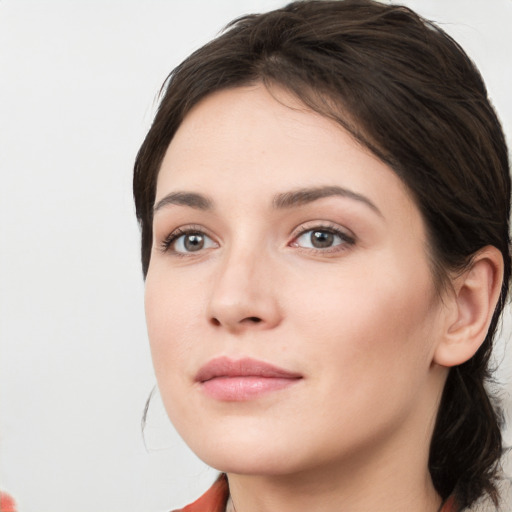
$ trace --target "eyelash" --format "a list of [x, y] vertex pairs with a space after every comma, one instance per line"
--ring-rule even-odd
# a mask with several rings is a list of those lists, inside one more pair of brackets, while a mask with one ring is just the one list
[[[293, 236], [292, 241], [288, 245], [310, 253], [328, 254], [340, 252], [346, 250], [357, 242], [355, 237], [340, 229], [336, 226], [332, 224], [319, 224], [313, 225], [312, 224], [300, 226]], [[196, 234], [205, 236], [212, 239], [205, 231], [202, 226], [191, 226], [181, 227], [176, 229], [168, 235], [159, 243], [161, 253], [171, 252], [178, 257], [185, 257], [194, 253], [192, 252], [183, 252], [172, 250], [173, 244], [181, 237], [185, 235]], [[306, 233], [316, 231], [331, 234], [338, 237], [342, 242], [331, 247], [321, 248], [316, 248], [302, 247], [297, 244], [297, 240]]]

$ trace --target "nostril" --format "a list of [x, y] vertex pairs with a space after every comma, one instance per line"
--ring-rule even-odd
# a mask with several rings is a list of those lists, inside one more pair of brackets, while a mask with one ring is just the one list
[[[252, 317], [246, 317], [241, 319], [241, 320], [234, 322], [235, 323], [239, 325], [256, 324], [258, 324], [262, 322], [261, 318], [254, 316], [250, 316]], [[213, 316], [210, 320], [210, 322], [213, 326], [218, 327], [224, 325], [222, 324], [228, 325], [231, 323], [230, 320], [223, 322], [217, 318]]]

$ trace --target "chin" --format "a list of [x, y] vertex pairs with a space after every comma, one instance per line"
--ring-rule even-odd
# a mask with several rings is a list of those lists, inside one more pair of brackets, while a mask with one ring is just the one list
[[236, 455], [227, 457], [222, 455], [212, 456], [209, 461], [207, 458], [203, 459], [208, 465], [224, 473], [232, 474], [260, 476], [281, 476], [293, 474], [301, 470], [297, 468], [286, 459], [286, 455], [278, 456], [274, 453], [270, 454], [260, 454], [250, 453], [245, 456]]
[[249, 436], [233, 436], [228, 434], [216, 438], [209, 436], [204, 437], [204, 442], [197, 443], [189, 439], [184, 439], [195, 454], [208, 465], [222, 472], [246, 475], [284, 475], [296, 472], [301, 466], [297, 460], [297, 454], [293, 447], [274, 439], [270, 441], [262, 436], [253, 437]]

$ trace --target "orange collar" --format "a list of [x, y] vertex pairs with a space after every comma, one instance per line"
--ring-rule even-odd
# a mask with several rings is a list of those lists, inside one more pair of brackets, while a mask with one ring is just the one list
[[227, 501], [229, 497], [229, 489], [226, 474], [221, 474], [207, 492], [191, 504], [174, 512], [225, 512]]

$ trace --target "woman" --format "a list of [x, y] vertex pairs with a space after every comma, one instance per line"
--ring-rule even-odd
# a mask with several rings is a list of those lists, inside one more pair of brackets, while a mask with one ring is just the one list
[[190, 56], [170, 75], [155, 119], [135, 162], [134, 194], [142, 235], [142, 261], [146, 284], [146, 315], [155, 371], [166, 410], [177, 429], [198, 457], [224, 473], [208, 494], [185, 510], [288, 511], [454, 511], [470, 507], [486, 494], [498, 505], [496, 478], [502, 448], [498, 414], [484, 387], [495, 329], [506, 299], [510, 274], [509, 234], [510, 182], [506, 143], [478, 71], [450, 37], [406, 8], [362, 0], [296, 2], [280, 10], [233, 21], [225, 33]]

